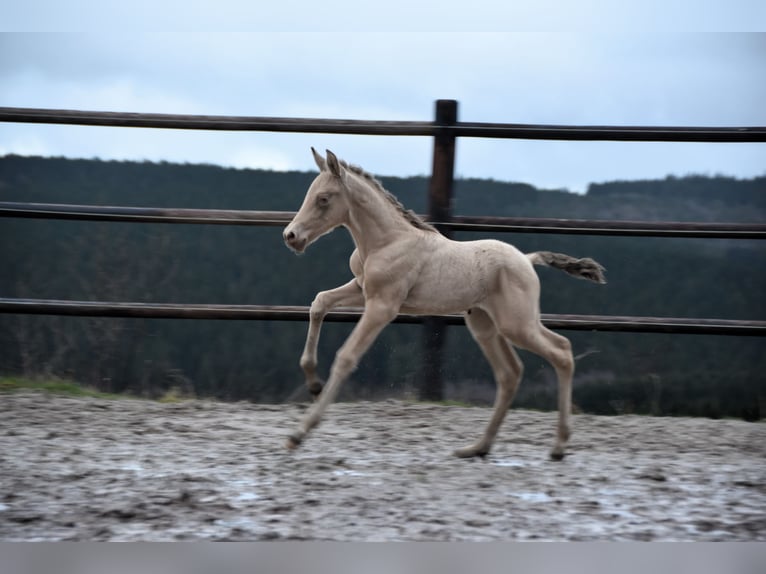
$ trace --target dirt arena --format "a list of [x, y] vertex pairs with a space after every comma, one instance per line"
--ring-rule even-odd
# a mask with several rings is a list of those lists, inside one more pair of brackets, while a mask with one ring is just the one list
[[439, 406], [397, 401], [334, 404], [324, 422], [295, 453], [283, 450], [284, 437], [292, 430], [306, 405], [231, 404], [200, 401], [174, 403], [47, 396], [39, 393], [0, 394], [0, 541], [77, 540], [185, 540], [494, 541], [521, 540], [766, 541], [766, 425], [732, 420], [574, 415], [571, 454], [561, 463], [546, 458], [554, 437], [555, 414], [511, 410], [492, 453], [486, 459], [460, 460], [451, 455], [452, 449], [474, 442], [488, 420], [490, 409]]

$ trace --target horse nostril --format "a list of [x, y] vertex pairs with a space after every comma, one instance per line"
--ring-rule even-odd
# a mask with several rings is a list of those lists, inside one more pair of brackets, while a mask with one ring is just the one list
[[290, 232], [286, 232], [284, 236], [287, 241], [291, 241], [295, 239], [295, 233], [292, 231], [288, 231]]

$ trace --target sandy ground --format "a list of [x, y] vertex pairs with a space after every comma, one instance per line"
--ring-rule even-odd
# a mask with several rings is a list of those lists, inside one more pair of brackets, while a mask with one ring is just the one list
[[295, 453], [282, 450], [285, 435], [292, 430], [306, 405], [259, 405], [194, 401], [166, 404], [144, 401], [54, 397], [32, 393], [0, 395], [0, 540], [333, 540], [354, 541], [549, 540], [766, 541], [766, 424], [739, 421], [677, 418], [575, 416], [571, 455], [559, 463], [546, 458], [553, 439], [555, 413], [510, 411], [494, 449], [486, 459], [462, 460], [450, 456], [453, 449], [473, 442], [488, 420], [490, 409], [437, 406], [396, 401], [334, 404], [323, 423]]

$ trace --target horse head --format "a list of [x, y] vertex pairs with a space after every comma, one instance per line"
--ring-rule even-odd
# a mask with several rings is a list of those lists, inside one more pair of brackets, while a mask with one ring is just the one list
[[345, 167], [331, 151], [327, 150], [327, 158], [322, 157], [313, 147], [311, 149], [316, 163], [320, 170], [319, 174], [310, 185], [299, 211], [285, 229], [283, 233], [285, 244], [296, 253], [301, 253], [318, 238], [347, 223], [349, 210], [347, 179], [348, 175]]

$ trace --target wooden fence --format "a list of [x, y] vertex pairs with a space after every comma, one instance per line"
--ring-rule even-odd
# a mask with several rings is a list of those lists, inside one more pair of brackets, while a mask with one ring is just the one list
[[[124, 113], [0, 107], [0, 121], [34, 123], [205, 130], [290, 132], [432, 137], [435, 143], [429, 192], [429, 213], [423, 216], [449, 237], [453, 231], [475, 231], [752, 239], [766, 239], [766, 225], [750, 224], [623, 221], [454, 216], [451, 212], [456, 138], [464, 137], [591, 141], [766, 142], [766, 127], [644, 127], [539, 125], [460, 122], [457, 118], [457, 101], [437, 100], [434, 122], [381, 121]], [[43, 300], [0, 298], [0, 313], [11, 313], [113, 317], [276, 320], [308, 320], [308, 307], [156, 304]], [[290, 212], [175, 209], [0, 202], [0, 217], [177, 223], [284, 226], [292, 217]], [[543, 321], [549, 328], [559, 329], [762, 336], [766, 334], [766, 321], [572, 315], [543, 315]], [[425, 399], [441, 399], [442, 385], [439, 373], [446, 325], [463, 323], [460, 316], [419, 317], [400, 314], [398, 322], [425, 322], [424, 339], [426, 354], [421, 395]], [[358, 309], [328, 313], [327, 321], [356, 321], [361, 313]]]

